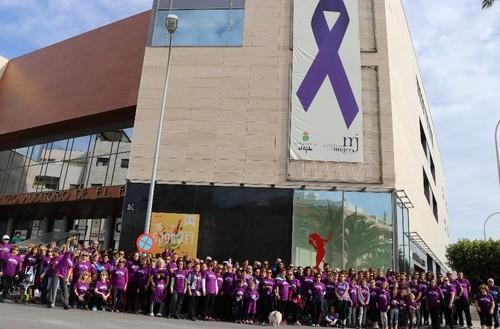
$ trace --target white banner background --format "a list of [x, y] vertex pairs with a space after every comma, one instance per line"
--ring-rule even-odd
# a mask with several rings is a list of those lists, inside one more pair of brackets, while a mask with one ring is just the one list
[[[363, 130], [361, 92], [361, 67], [359, 33], [358, 0], [344, 0], [350, 19], [339, 53], [360, 111], [348, 129], [343, 117], [330, 80], [327, 75], [307, 112], [304, 109], [296, 94], [313, 61], [318, 53], [318, 49], [311, 26], [311, 21], [319, 0], [294, 0], [293, 47], [292, 99], [290, 153], [292, 159], [299, 160], [333, 161], [338, 162], [363, 162]], [[326, 12], [325, 16], [329, 26], [330, 30], [340, 14], [336, 12]]]

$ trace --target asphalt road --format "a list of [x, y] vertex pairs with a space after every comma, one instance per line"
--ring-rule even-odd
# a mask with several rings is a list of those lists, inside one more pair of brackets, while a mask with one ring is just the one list
[[[51, 309], [38, 305], [26, 305], [10, 303], [0, 304], [0, 329], [108, 329], [177, 329], [200, 328], [250, 328], [252, 326], [229, 323], [180, 320], [167, 319], [122, 313], [100, 312], [96, 312], [77, 310], [68, 310], [66, 311], [59, 307]], [[479, 328], [479, 323], [474, 320], [474, 328]], [[290, 325], [289, 328], [295, 328]]]

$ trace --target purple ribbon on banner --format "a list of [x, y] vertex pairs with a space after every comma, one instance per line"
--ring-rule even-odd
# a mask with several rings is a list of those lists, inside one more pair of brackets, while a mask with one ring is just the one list
[[[339, 54], [339, 50], [348, 27], [350, 19], [343, 0], [320, 0], [313, 15], [311, 25], [312, 29], [319, 51], [298, 90], [297, 95], [306, 113], [309, 108], [320, 88], [325, 78], [328, 76], [330, 80], [347, 127], [349, 128], [359, 111], [359, 109]], [[324, 14], [324, 11], [338, 12], [340, 14], [331, 31]]]

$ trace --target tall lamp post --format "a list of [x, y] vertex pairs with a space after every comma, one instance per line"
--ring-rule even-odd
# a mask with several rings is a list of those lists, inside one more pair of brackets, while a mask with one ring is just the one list
[[168, 85], [169, 80], [172, 45], [173, 34], [174, 34], [178, 26], [178, 16], [171, 14], [169, 14], [166, 19], [165, 24], [169, 36], [169, 40], [166, 77], [164, 84], [164, 90], [162, 100], [162, 104], [158, 124], [154, 156], [149, 191], [144, 234], [149, 232], [152, 213], [153, 200], [156, 180], [158, 160], [163, 124], [164, 116], [166, 109], [166, 105]]
[[485, 221], [483, 226], [484, 240], [486, 240], [486, 225], [489, 219], [494, 216], [500, 214], [500, 210], [499, 212], [495, 212], [488, 216]]
[[499, 120], [496, 126], [495, 133], [495, 145], [496, 149], [497, 165], [498, 173], [499, 185], [500, 183], [500, 154], [498, 142], [499, 136], [498, 138], [498, 133], [500, 125], [500, 120]]

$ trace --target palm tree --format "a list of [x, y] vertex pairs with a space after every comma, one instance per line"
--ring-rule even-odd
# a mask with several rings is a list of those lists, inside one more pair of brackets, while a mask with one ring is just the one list
[[482, 0], [482, 8], [485, 9], [492, 7], [496, 0]]

